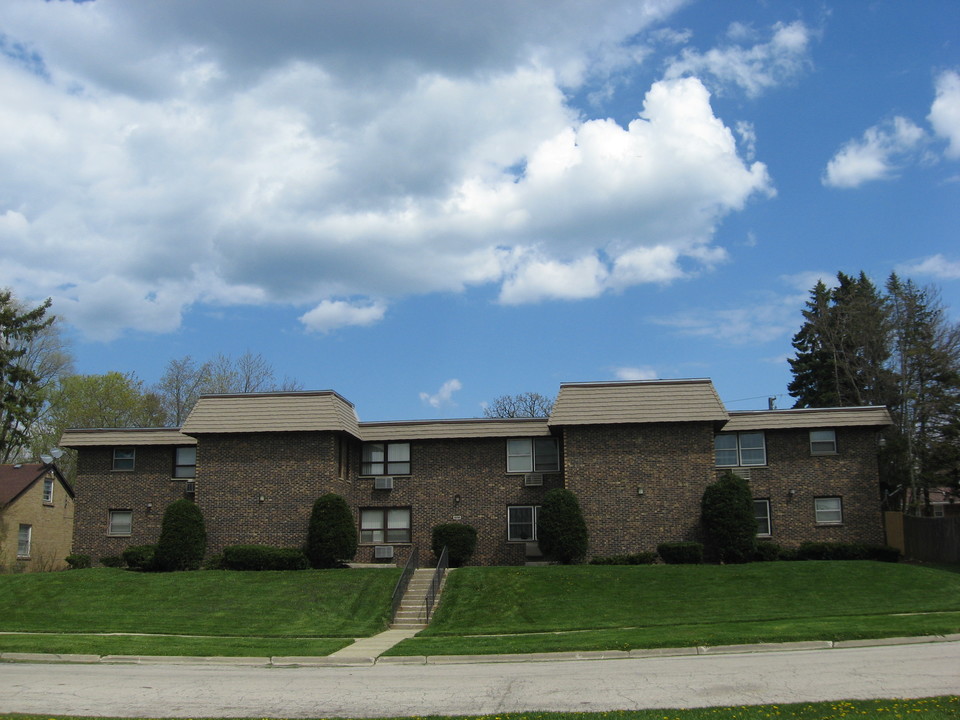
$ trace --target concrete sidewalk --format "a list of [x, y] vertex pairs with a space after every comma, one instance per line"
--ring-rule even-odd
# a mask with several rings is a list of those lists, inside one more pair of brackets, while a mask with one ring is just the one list
[[703, 655], [740, 654], [911, 645], [960, 641], [960, 634], [839, 641], [812, 641], [676, 648], [592, 651], [578, 651], [517, 654], [413, 656], [380, 656], [387, 650], [402, 640], [415, 635], [417, 630], [393, 629], [368, 638], [361, 638], [349, 646], [328, 656], [211, 657], [109, 655], [65, 655], [37, 653], [0, 653], [0, 662], [103, 664], [212, 665], [283, 667], [476, 664], [672, 657]]

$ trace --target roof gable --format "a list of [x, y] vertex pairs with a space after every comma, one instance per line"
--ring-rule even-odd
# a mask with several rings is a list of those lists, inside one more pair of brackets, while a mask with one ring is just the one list
[[66, 489], [70, 496], [74, 496], [73, 488], [66, 481], [57, 468], [53, 465], [33, 463], [25, 463], [12, 465], [0, 465], [0, 508], [14, 501], [36, 482], [46, 476], [48, 472], [52, 472], [56, 480]]
[[710, 380], [706, 379], [600, 383], [571, 383], [562, 385], [549, 420], [550, 425], [574, 425], [671, 422], [725, 422], [728, 416]]
[[726, 431], [767, 430], [824, 427], [886, 426], [893, 423], [886, 407], [865, 406], [863, 407], [794, 409], [758, 411], [735, 411], [730, 413], [730, 421], [722, 430]]

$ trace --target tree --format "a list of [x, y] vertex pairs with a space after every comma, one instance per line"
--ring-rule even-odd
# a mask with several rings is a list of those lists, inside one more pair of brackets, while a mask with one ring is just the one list
[[199, 397], [206, 382], [210, 371], [208, 363], [198, 364], [188, 355], [181, 358], [168, 361], [165, 371], [156, 387], [156, 392], [160, 397], [166, 416], [166, 424], [176, 427], [180, 427]]
[[165, 509], [161, 526], [161, 531], [154, 555], [153, 565], [157, 570], [164, 572], [199, 569], [206, 550], [207, 538], [203, 516], [198, 506], [190, 500], [182, 499], [172, 503]]
[[491, 418], [549, 417], [554, 401], [553, 399], [534, 392], [525, 392], [515, 395], [505, 395], [495, 398], [489, 405], [484, 408], [484, 417]]
[[313, 568], [331, 568], [340, 567], [344, 561], [352, 560], [356, 553], [357, 545], [356, 526], [349, 505], [341, 495], [329, 493], [322, 496], [315, 501], [309, 522], [305, 553]]
[[18, 456], [30, 442], [31, 432], [40, 417], [45, 401], [45, 376], [39, 365], [42, 355], [32, 355], [30, 351], [39, 349], [38, 341], [53, 324], [55, 318], [46, 315], [51, 303], [50, 299], [32, 309], [26, 309], [17, 302], [10, 291], [0, 291], [0, 461], [5, 463]]
[[164, 427], [166, 415], [159, 396], [144, 389], [143, 383], [132, 373], [109, 372], [102, 375], [73, 375], [63, 378], [51, 399], [53, 424], [61, 431], [68, 427], [98, 428], [141, 427]]
[[701, 499], [701, 519], [706, 541], [706, 549], [710, 558], [720, 563], [744, 563], [752, 560], [756, 547], [757, 522], [754, 514], [752, 494], [746, 480], [727, 469], [714, 483], [707, 486]]
[[583, 560], [588, 550], [588, 533], [579, 503], [575, 495], [569, 490], [562, 488], [556, 488], [546, 492], [537, 517], [537, 535], [541, 552], [547, 557], [565, 564], [577, 563]]

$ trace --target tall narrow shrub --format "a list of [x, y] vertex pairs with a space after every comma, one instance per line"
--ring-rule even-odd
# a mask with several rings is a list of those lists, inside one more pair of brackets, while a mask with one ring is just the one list
[[459, 567], [465, 564], [472, 556], [475, 550], [477, 541], [477, 531], [472, 525], [459, 523], [445, 523], [433, 527], [432, 532], [432, 550], [435, 556], [439, 560], [443, 548], [447, 546], [448, 554], [448, 562], [451, 567]]
[[717, 481], [706, 487], [701, 503], [701, 519], [705, 537], [705, 543], [708, 559], [722, 563], [743, 563], [752, 561], [756, 547], [757, 522], [754, 514], [752, 494], [746, 480], [727, 469]]
[[345, 561], [352, 560], [356, 553], [357, 545], [357, 533], [353, 515], [346, 501], [342, 496], [329, 492], [317, 499], [314, 504], [309, 523], [305, 553], [313, 568], [330, 568], [341, 567]]
[[189, 499], [181, 499], [170, 504], [164, 511], [159, 539], [156, 548], [153, 561], [153, 568], [163, 572], [199, 569], [202, 560], [206, 550], [207, 539], [203, 516], [198, 506]]
[[578, 500], [572, 492], [563, 488], [557, 488], [547, 492], [541, 505], [537, 521], [537, 535], [541, 552], [550, 559], [566, 564], [580, 562], [585, 558], [588, 547], [588, 535], [586, 526]]

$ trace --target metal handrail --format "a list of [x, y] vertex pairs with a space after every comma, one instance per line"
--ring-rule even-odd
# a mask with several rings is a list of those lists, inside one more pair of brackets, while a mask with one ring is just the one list
[[425, 617], [421, 618], [427, 623], [429, 623], [436, 599], [439, 594], [445, 572], [448, 568], [449, 564], [448, 555], [448, 548], [444, 546], [425, 599], [424, 608], [424, 613]]
[[418, 566], [418, 548], [414, 546], [395, 587], [392, 598], [391, 617], [391, 622], [395, 619], [401, 603], [414, 572]]

